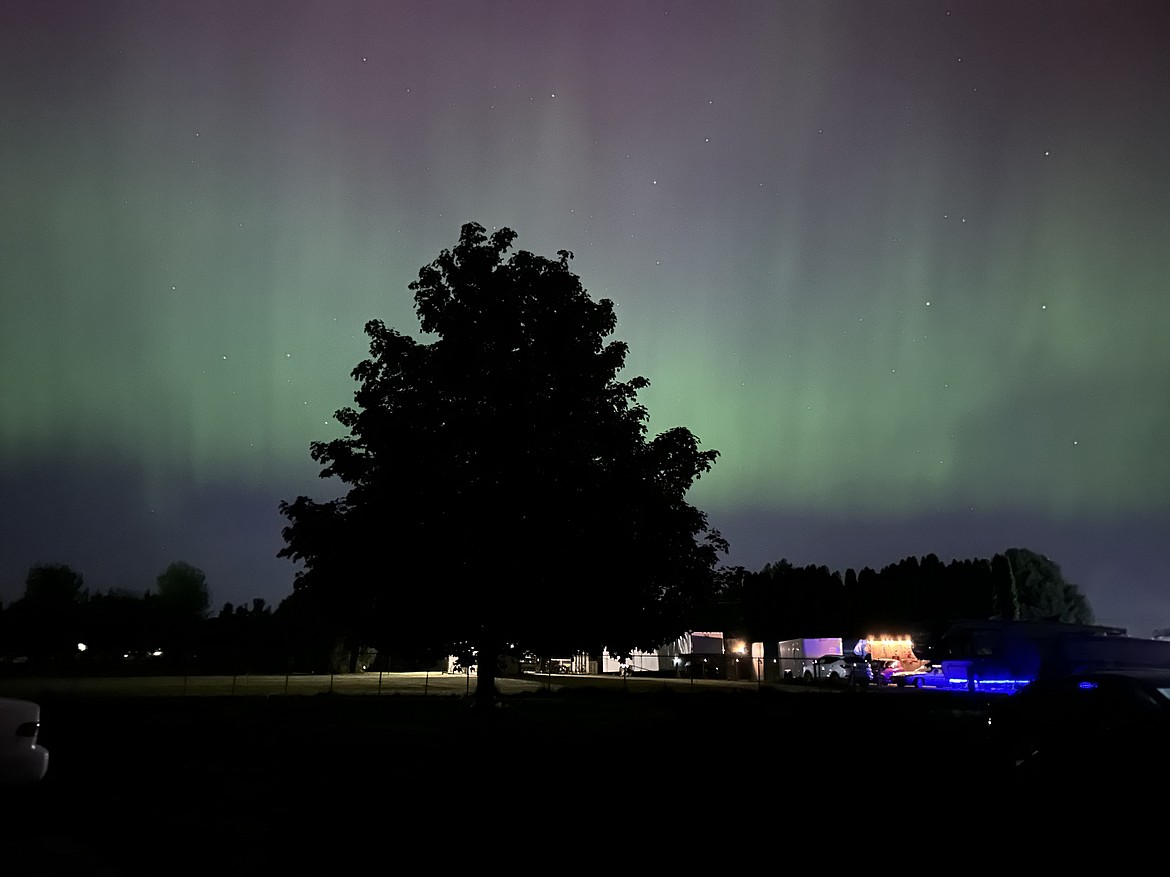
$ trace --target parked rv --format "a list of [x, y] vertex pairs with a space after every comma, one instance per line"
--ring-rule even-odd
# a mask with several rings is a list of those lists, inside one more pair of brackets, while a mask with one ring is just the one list
[[1131, 637], [1121, 628], [1040, 621], [988, 621], [957, 623], [941, 639], [942, 667], [951, 687], [975, 691], [1013, 693], [1037, 679], [1093, 670], [1119, 670], [1170, 666], [1170, 641]]

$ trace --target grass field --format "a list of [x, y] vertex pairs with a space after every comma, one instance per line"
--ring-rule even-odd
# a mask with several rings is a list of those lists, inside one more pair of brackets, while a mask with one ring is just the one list
[[[30, 697], [42, 703], [42, 743], [51, 750], [50, 771], [43, 782], [6, 799], [8, 849], [50, 863], [40, 873], [90, 874], [273, 873], [280, 861], [299, 874], [308, 858], [327, 850], [333, 860], [354, 856], [392, 836], [398, 842], [435, 844], [453, 858], [468, 851], [455, 840], [471, 831], [519, 832], [530, 846], [629, 826], [643, 841], [670, 831], [697, 843], [732, 832], [771, 832], [792, 821], [790, 810], [848, 800], [852, 791], [888, 788], [929, 796], [932, 783], [979, 782], [985, 778], [978, 748], [981, 705], [931, 697], [929, 692], [836, 690], [641, 679], [542, 677], [504, 681], [498, 708], [473, 708], [474, 679], [397, 674], [380, 680], [372, 675], [332, 679], [332, 691], [285, 679], [0, 680], [0, 695]], [[883, 757], [893, 734], [934, 747], [922, 771]]]

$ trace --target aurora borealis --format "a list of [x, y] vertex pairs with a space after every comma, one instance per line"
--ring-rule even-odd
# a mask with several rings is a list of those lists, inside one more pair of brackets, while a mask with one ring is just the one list
[[367, 354], [362, 325], [373, 317], [418, 338], [408, 283], [471, 221], [517, 231], [516, 247], [550, 257], [565, 248], [590, 294], [615, 300], [630, 375], [645, 374], [652, 432], [683, 424], [722, 456], [691, 494], [731, 543], [729, 562], [755, 569], [770, 561], [876, 569], [912, 554], [967, 559], [1021, 546], [1050, 556], [1090, 599], [1099, 621], [1143, 635], [1170, 624], [1170, 59], [1170, 7], [1158, 2], [921, 2], [303, 2], [48, 2], [7, 0], [0, 20], [0, 601], [16, 599], [34, 562], [70, 563], [93, 589], [146, 590], [171, 560], [205, 570], [215, 606], [288, 596], [295, 567], [281, 559], [279, 500], [337, 493], [309, 458], [308, 443], [337, 434], [331, 413], [352, 401], [351, 369]]

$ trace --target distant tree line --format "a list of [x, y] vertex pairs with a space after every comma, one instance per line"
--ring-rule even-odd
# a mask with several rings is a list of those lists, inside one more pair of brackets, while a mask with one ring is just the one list
[[0, 667], [38, 672], [102, 672], [151, 670], [168, 673], [225, 671], [229, 667], [246, 667], [251, 658], [269, 654], [279, 643], [272, 640], [271, 609], [263, 599], [255, 599], [250, 607], [225, 604], [217, 615], [210, 615], [210, 593], [203, 570], [182, 561], [172, 563], [157, 576], [155, 589], [138, 593], [120, 588], [94, 593], [84, 586], [84, 575], [65, 564], [37, 564], [27, 574], [23, 596], [0, 610]]
[[[294, 591], [274, 609], [259, 597], [249, 605], [225, 603], [216, 613], [210, 612], [210, 593], [202, 570], [178, 561], [158, 575], [155, 589], [139, 594], [117, 590], [90, 594], [80, 573], [65, 565], [43, 564], [29, 569], [23, 597], [0, 609], [0, 667], [35, 672], [228, 673], [345, 672], [366, 668], [419, 669], [456, 652], [445, 642], [424, 653], [409, 636], [409, 649], [398, 649], [392, 630], [363, 641], [343, 624], [344, 615], [321, 612], [308, 590]], [[953, 621], [984, 618], [1039, 619], [1085, 624], [1095, 623], [1089, 602], [1076, 586], [1065, 581], [1057, 563], [1028, 549], [1012, 548], [989, 559], [953, 560], [945, 565], [934, 555], [907, 558], [880, 569], [833, 571], [824, 566], [797, 567], [783, 559], [753, 572], [740, 567], [721, 567], [716, 600], [696, 610], [690, 630], [716, 630], [764, 643], [800, 637], [940, 632]]]
[[921, 558], [911, 556], [881, 569], [847, 569], [844, 574], [824, 566], [797, 567], [783, 559], [754, 573], [740, 568], [722, 569], [719, 629], [736, 629], [751, 641], [768, 642], [801, 637], [888, 634], [937, 631], [960, 619], [1046, 620], [1082, 624], [1094, 624], [1092, 606], [1076, 585], [1066, 582], [1057, 562], [1025, 548], [1011, 548], [988, 559], [953, 560], [945, 564], [933, 553]]

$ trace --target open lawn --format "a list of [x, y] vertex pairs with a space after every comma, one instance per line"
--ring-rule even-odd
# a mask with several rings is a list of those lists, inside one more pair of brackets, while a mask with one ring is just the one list
[[[529, 846], [627, 829], [643, 840], [672, 831], [698, 845], [728, 833], [774, 832], [807, 810], [883, 787], [928, 796], [933, 789], [989, 781], [980, 741], [982, 704], [916, 691], [827, 689], [679, 680], [547, 677], [502, 680], [499, 707], [485, 710], [473, 706], [474, 679], [408, 673], [333, 678], [332, 690], [278, 677], [238, 679], [0, 680], [0, 694], [38, 700], [43, 707], [41, 741], [51, 752], [49, 775], [37, 786], [6, 795], [4, 830], [10, 852], [42, 858], [40, 873], [110, 874], [272, 873], [281, 862], [298, 874], [318, 854], [359, 862], [363, 853], [382, 844], [442, 844], [442, 855], [458, 858], [470, 851], [464, 838], [483, 829], [524, 836]], [[918, 762], [889, 758], [888, 742], [898, 736], [916, 743]]]

